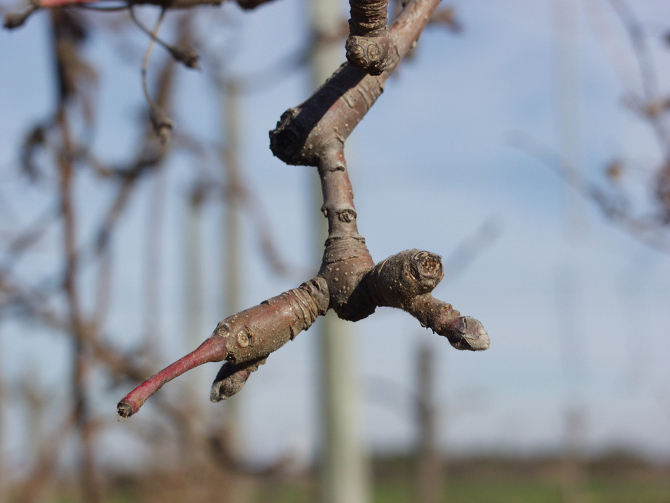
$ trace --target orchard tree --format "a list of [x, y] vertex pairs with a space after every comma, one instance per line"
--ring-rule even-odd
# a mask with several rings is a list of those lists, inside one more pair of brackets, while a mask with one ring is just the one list
[[[105, 325], [110, 303], [113, 255], [111, 243], [143, 179], [159, 176], [173, 154], [186, 152], [199, 166], [208, 162], [205, 143], [171, 120], [176, 68], [204, 68], [203, 79], [226, 57], [196, 41], [215, 37], [213, 33], [197, 33], [193, 12], [221, 4], [220, 0], [127, 1], [31, 0], [28, 9], [14, 6], [5, 17], [5, 28], [18, 29], [34, 13], [44, 10], [52, 30], [57, 94], [54, 112], [33, 125], [20, 146], [19, 168], [28, 180], [49, 190], [47, 211], [12, 235], [0, 258], [0, 315], [18, 313], [69, 336], [74, 357], [69, 384], [74, 405], [22, 490], [24, 501], [35, 500], [53, 472], [67, 432], [75, 429], [81, 441], [82, 483], [88, 501], [99, 501], [93, 440], [100, 422], [93, 415], [87, 378], [95, 364], [105, 368], [116, 387], [140, 384], [117, 403], [120, 417], [133, 416], [162, 385], [192, 368], [210, 361], [224, 362], [211, 388], [211, 401], [223, 400], [240, 391], [249, 377], [276, 350], [331, 309], [342, 319], [356, 322], [371, 315], [379, 305], [404, 310], [459, 349], [480, 350], [488, 348], [489, 339], [481, 324], [430, 294], [445, 274], [438, 254], [416, 250], [404, 251], [375, 264], [357, 227], [357, 215], [344, 152], [344, 142], [380, 96], [389, 77], [414, 46], [427, 24], [434, 21], [455, 27], [450, 9], [437, 10], [438, 0], [383, 1], [353, 0], [345, 47], [348, 61], [304, 103], [285, 111], [269, 138], [272, 153], [287, 164], [316, 167], [323, 194], [322, 212], [329, 225], [319, 272], [300, 286], [222, 320], [202, 346], [148, 379], [160, 367], [155, 360], [157, 322], [152, 316], [160, 293], [156, 254], [160, 253], [159, 224], [152, 225], [146, 234], [149, 250], [142, 309], [147, 332], [144, 342], [126, 351], [120, 350]], [[670, 219], [668, 99], [660, 91], [641, 25], [623, 0], [610, 2], [627, 31], [639, 65], [643, 92], [626, 95], [625, 104], [652, 127], [662, 153], [661, 161], [649, 170], [652, 197], [635, 199], [624, 179], [632, 171], [624, 160], [615, 159], [606, 167], [607, 182], [593, 183], [548, 148], [524, 138], [522, 146], [553, 167], [586, 198], [595, 203], [610, 220], [652, 246], [667, 252]], [[87, 135], [97, 118], [94, 96], [99, 81], [95, 65], [87, 59], [84, 47], [91, 31], [104, 29], [117, 31], [121, 46], [130, 31], [143, 32], [142, 49], [146, 48], [140, 74], [146, 107], [135, 151], [123, 152], [126, 162], [105, 162], [96, 155]], [[83, 228], [84, 210], [77, 203], [77, 183], [83, 170], [105, 183], [112, 194], [90, 240]], [[37, 280], [15, 265], [50, 234], [58, 236], [62, 262]], [[251, 192], [238, 180], [221, 183], [202, 176], [190, 196], [194, 209], [216, 193], [230, 199], [244, 199]], [[170, 405], [162, 392], [151, 400], [185, 433], [196, 414]], [[251, 86], [263, 84], [305, 60], [304, 52], [277, 64], [260, 79], [246, 79]], [[171, 43], [164, 34], [169, 12], [180, 11]], [[431, 233], [445, 225], [430, 213], [419, 223]], [[152, 220], [160, 220], [160, 190], [156, 190], [149, 205]], [[139, 6], [160, 13], [154, 26], [144, 25]], [[152, 53], [165, 50], [170, 56], [162, 65], [149, 66]], [[268, 0], [235, 0], [242, 9], [252, 10]], [[48, 395], [32, 379], [27, 396]], [[283, 268], [269, 246], [264, 247], [276, 271]], [[83, 288], [85, 270], [95, 287]], [[222, 78], [218, 85], [234, 87], [238, 84]], [[147, 83], [147, 73], [155, 75], [155, 87]], [[388, 27], [389, 6], [396, 16]], [[56, 167], [50, 171], [42, 167], [47, 161]], [[0, 381], [0, 408], [3, 385]]]

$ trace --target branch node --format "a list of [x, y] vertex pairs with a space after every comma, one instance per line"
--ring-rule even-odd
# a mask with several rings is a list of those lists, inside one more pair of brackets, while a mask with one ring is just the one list
[[200, 70], [199, 61], [199, 56], [195, 50], [191, 46], [184, 44], [174, 46], [168, 45], [167, 48], [170, 53], [175, 60], [180, 62], [189, 68]]
[[356, 321], [365, 318], [374, 312], [376, 306], [369, 301], [366, 290], [361, 283], [362, 276], [373, 267], [374, 263], [365, 244], [365, 239], [360, 235], [350, 236], [332, 237], [327, 239], [319, 276], [325, 279], [328, 283], [332, 308], [341, 319]]
[[389, 58], [390, 43], [387, 25], [388, 21], [388, 0], [350, 0], [350, 6], [351, 18], [349, 22], [350, 34], [345, 44], [347, 60], [356, 68], [365, 73], [372, 75], [381, 75], [387, 66]]
[[350, 209], [348, 209], [338, 212], [338, 220], [342, 222], [347, 223], [351, 222], [356, 219], [357, 215], [355, 211]]
[[243, 388], [251, 373], [255, 371], [266, 362], [267, 358], [262, 358], [251, 363], [252, 364], [239, 365], [226, 361], [220, 369], [212, 385], [210, 393], [210, 401], [214, 403], [224, 400], [238, 393]]
[[408, 309], [416, 297], [431, 292], [443, 278], [444, 272], [440, 256], [429, 252], [413, 249], [398, 253], [377, 264], [367, 275], [367, 281], [371, 295], [377, 305]]
[[151, 120], [153, 128], [159, 138], [162, 145], [166, 145], [169, 140], [171, 130], [174, 128], [175, 124], [164, 109], [153, 103], [151, 103]]
[[386, 33], [384, 36], [378, 37], [354, 36], [356, 35], [349, 36], [345, 44], [346, 54], [347, 60], [356, 68], [363, 72], [374, 76], [381, 75], [388, 65], [389, 58], [390, 40]]

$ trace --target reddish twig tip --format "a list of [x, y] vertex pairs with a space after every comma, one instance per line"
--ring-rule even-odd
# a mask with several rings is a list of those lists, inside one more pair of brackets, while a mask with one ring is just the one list
[[188, 371], [204, 363], [222, 361], [227, 355], [226, 340], [219, 336], [212, 336], [206, 340], [195, 350], [143, 382], [122, 399], [117, 405], [117, 413], [122, 417], [126, 418], [138, 412], [145, 401], [166, 383]]
[[117, 412], [120, 417], [127, 418], [134, 414], [135, 411], [133, 411], [131, 405], [125, 402], [119, 402], [117, 405]]

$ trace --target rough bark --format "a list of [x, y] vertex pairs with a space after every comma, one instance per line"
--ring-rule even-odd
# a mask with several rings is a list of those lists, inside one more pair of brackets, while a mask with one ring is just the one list
[[350, 34], [345, 44], [347, 60], [355, 67], [364, 72], [373, 75], [380, 75], [386, 67], [389, 56], [390, 43], [387, 26], [388, 22], [388, 10], [389, 0], [350, 0], [350, 10], [351, 16], [349, 22]]

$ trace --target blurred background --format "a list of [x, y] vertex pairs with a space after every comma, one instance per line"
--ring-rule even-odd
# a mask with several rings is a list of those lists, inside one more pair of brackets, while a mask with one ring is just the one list
[[[348, 4], [336, 1], [275, 0], [246, 13], [236, 3], [166, 13], [157, 36], [169, 46], [189, 44], [200, 54], [199, 71], [180, 64], [138, 26], [153, 30], [161, 13], [156, 6], [134, 7], [135, 23], [122, 3], [101, 2], [111, 13], [84, 8], [36, 12], [19, 28], [0, 34], [0, 501], [388, 502], [670, 502], [670, 159], [670, 3], [661, 1], [583, 0], [477, 0], [443, 3], [413, 52], [390, 79], [382, 96], [349, 139], [347, 157], [356, 199], [359, 227], [376, 262], [410, 247], [442, 254], [447, 274], [434, 295], [485, 324], [492, 347], [483, 353], [458, 352], [403, 312], [384, 308], [359, 323], [322, 322], [272, 355], [237, 396], [218, 404], [209, 403], [209, 387], [219, 367], [208, 364], [164, 386], [135, 417], [117, 422], [116, 403], [139, 382], [200, 344], [224, 317], [296, 286], [318, 270], [323, 240], [314, 168], [286, 166], [270, 154], [268, 134], [284, 111], [306, 99], [344, 58]], [[168, 145], [159, 144], [149, 118], [150, 107], [163, 109], [175, 123]], [[2, 12], [22, 12], [27, 7], [4, 2]]]

